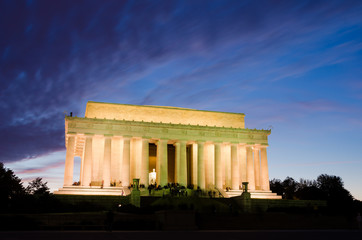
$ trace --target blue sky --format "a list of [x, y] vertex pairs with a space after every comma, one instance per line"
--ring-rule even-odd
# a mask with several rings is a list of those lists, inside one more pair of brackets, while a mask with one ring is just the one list
[[323, 173], [340, 176], [353, 196], [362, 200], [362, 67], [362, 1], [150, 1], [12, 1], [0, 0], [0, 160], [26, 182], [38, 176], [43, 177], [53, 189], [61, 187], [65, 156], [64, 135], [64, 111], [83, 117], [87, 101], [174, 106], [208, 110], [239, 112], [246, 114], [246, 128], [271, 129], [268, 152], [270, 178], [282, 179], [286, 177], [314, 179]]

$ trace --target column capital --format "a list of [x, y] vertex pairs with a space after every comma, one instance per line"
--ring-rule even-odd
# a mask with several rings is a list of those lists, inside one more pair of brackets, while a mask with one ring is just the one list
[[161, 138], [156, 140], [158, 141], [156, 142], [162, 142], [167, 141], [168, 143], [169, 139], [165, 138]]
[[153, 137], [148, 136], [142, 136], [142, 140], [149, 140]]
[[265, 148], [269, 147], [269, 145], [263, 144], [259, 146], [260, 150], [261, 148]]
[[113, 135], [113, 138], [117, 139], [121, 139], [123, 137], [120, 135]]
[[252, 147], [254, 151], [256, 151], [260, 150], [260, 145], [258, 144], [254, 144]]
[[74, 137], [78, 134], [75, 132], [69, 132], [65, 135], [68, 137], [72, 137], [73, 136]]
[[102, 134], [94, 134], [93, 136], [97, 138], [103, 138], [105, 136]]
[[164, 139], [158, 139], [155, 143], [155, 145], [163, 144], [166, 143], [167, 144], [169, 140], [170, 139], [166, 139], [162, 138]]
[[104, 138], [108, 138], [106, 139], [111, 138], [113, 137], [113, 134], [104, 134]]
[[130, 135], [124, 135], [122, 136], [124, 140], [129, 140], [133, 137]]

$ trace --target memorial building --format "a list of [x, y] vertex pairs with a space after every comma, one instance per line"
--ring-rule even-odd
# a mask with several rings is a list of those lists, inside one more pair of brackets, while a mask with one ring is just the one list
[[[129, 187], [135, 177], [146, 189], [151, 183], [164, 186], [170, 183], [178, 183], [182, 186], [190, 186], [199, 187], [204, 190], [219, 190], [225, 198], [241, 195], [243, 182], [248, 182], [248, 188], [252, 198], [282, 198], [270, 191], [269, 182], [267, 152], [269, 130], [245, 129], [244, 114], [198, 110], [174, 107], [152, 106], [104, 103], [88, 101], [84, 117], [65, 116], [65, 138], [66, 152], [64, 182], [63, 187], [54, 194], [112, 195], [120, 195], [129, 194]], [[80, 157], [81, 161], [78, 184], [74, 184], [74, 157]]]

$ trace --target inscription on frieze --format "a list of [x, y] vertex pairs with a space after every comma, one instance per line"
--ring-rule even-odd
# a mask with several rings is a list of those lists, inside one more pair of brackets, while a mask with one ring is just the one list
[[106, 129], [106, 125], [104, 124], [94, 124], [94, 128], [99, 129]]
[[215, 133], [213, 132], [207, 132], [206, 131], [205, 136], [211, 137], [215, 137]]
[[197, 135], [198, 135], [198, 131], [194, 130], [188, 130], [188, 134], [190, 135], [194, 135], [192, 136]]
[[113, 127], [114, 130], [119, 130], [123, 129], [123, 126], [115, 125]]
[[238, 137], [239, 138], [243, 139], [246, 138], [245, 134], [240, 134], [239, 132]]

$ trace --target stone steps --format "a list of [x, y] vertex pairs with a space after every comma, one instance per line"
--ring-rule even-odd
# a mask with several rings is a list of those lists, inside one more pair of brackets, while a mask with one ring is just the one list
[[[86, 187], [82, 186], [70, 186], [68, 187], [64, 187], [54, 192], [54, 194], [65, 195], [98, 195], [125, 196], [130, 194], [132, 192], [126, 187], [112, 187], [102, 188], [99, 186]], [[252, 199], [281, 199], [282, 197], [277, 195], [277, 194], [270, 191], [255, 190], [250, 192]], [[232, 190], [226, 191], [223, 189], [218, 189], [224, 198], [229, 198], [241, 196], [243, 190]], [[147, 189], [141, 189], [141, 196], [147, 196], [148, 194]], [[162, 196], [162, 191], [152, 195], [157, 195]], [[191, 196], [191, 192], [189, 195]]]
[[128, 188], [124, 187], [112, 187], [102, 188], [98, 186], [87, 187], [79, 186], [71, 186], [67, 187], [64, 187], [58, 190], [59, 191], [54, 191], [54, 194], [65, 195], [102, 195], [125, 196], [130, 194], [130, 190]]
[[[272, 193], [271, 191], [255, 190], [254, 191], [250, 191], [251, 197], [253, 199], [282, 199], [282, 197], [277, 195], [276, 193]], [[230, 191], [225, 192], [226, 194], [229, 198], [234, 197], [242, 196], [241, 195], [243, 191], [243, 190], [228, 190]]]

